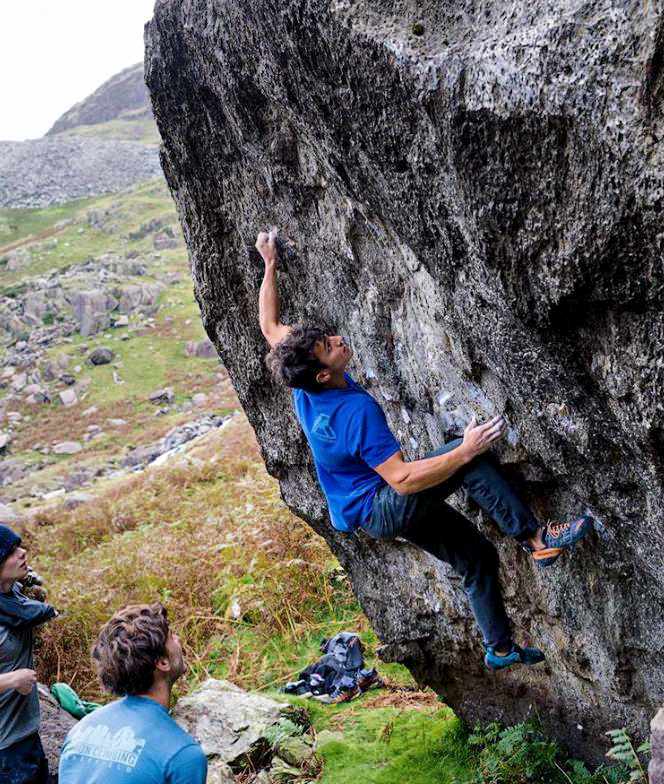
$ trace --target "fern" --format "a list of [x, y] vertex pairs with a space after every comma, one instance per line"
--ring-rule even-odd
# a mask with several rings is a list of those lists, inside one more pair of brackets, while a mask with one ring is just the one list
[[305, 730], [304, 726], [296, 724], [289, 719], [283, 718], [278, 723], [267, 728], [265, 732], [265, 737], [273, 748], [279, 743], [291, 737], [301, 736]]
[[650, 744], [648, 740], [635, 749], [629, 736], [624, 728], [608, 730], [606, 734], [611, 738], [613, 745], [610, 750], [606, 753], [606, 756], [620, 762], [625, 766], [628, 776], [627, 780], [628, 784], [647, 784], [647, 777], [640, 760], [638, 754], [650, 752]]

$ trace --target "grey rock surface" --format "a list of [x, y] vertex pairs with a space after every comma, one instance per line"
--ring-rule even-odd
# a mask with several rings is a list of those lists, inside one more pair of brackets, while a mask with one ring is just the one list
[[52, 776], [57, 776], [61, 747], [68, 732], [78, 721], [64, 710], [50, 693], [45, 685], [38, 684], [40, 711], [40, 723], [39, 734], [49, 765], [49, 769]]
[[[664, 10], [632, 1], [458, 3], [322, 0], [249, 0], [158, 0], [147, 33], [146, 77], [163, 143], [161, 160], [183, 224], [202, 320], [227, 369], [287, 503], [325, 537], [352, 579], [355, 592], [384, 644], [383, 657], [403, 662], [466, 719], [517, 721], [536, 708], [548, 732], [587, 760], [600, 759], [605, 750], [602, 731], [620, 725], [642, 738], [664, 692], [664, 401], [664, 270], [662, 262]], [[250, 250], [258, 230], [278, 224], [285, 236], [280, 275], [283, 320], [315, 322], [352, 337], [356, 357], [350, 372], [378, 398], [409, 459], [462, 429], [473, 412], [484, 419], [504, 411], [511, 426], [500, 456], [510, 477], [541, 517], [565, 518], [589, 508], [596, 516], [598, 536], [545, 573], [484, 519], [476, 521], [499, 548], [506, 601], [520, 641], [537, 643], [547, 653], [546, 665], [492, 674], [482, 664], [482, 647], [458, 579], [427, 555], [402, 542], [376, 543], [359, 534], [343, 536], [332, 531], [287, 390], [274, 390], [262, 361], [267, 349], [257, 326], [257, 302], [263, 267]], [[413, 22], [421, 23], [424, 35], [413, 35]]]
[[120, 190], [140, 181], [161, 177], [156, 146], [113, 140], [103, 141], [99, 140], [57, 137], [45, 137], [41, 139], [18, 142], [0, 141], [0, 207], [22, 208], [27, 207], [45, 207]]
[[106, 292], [100, 289], [95, 289], [86, 291], [78, 291], [73, 294], [71, 301], [74, 317], [78, 321], [80, 334], [84, 337], [88, 337], [106, 329], [110, 326], [109, 304]]
[[651, 748], [652, 746], [651, 759], [648, 768], [649, 780], [650, 784], [664, 784], [664, 708], [661, 708], [651, 723]]
[[209, 679], [187, 696], [178, 700], [172, 712], [173, 717], [181, 727], [199, 742], [206, 756], [224, 763], [235, 771], [255, 765], [263, 761], [270, 748], [266, 732], [285, 718], [299, 724], [308, 724], [307, 713], [301, 708], [278, 702], [260, 695], [248, 693], [227, 681]]
[[53, 454], [60, 455], [68, 455], [75, 454], [82, 451], [83, 446], [78, 442], [72, 441], [58, 442], [52, 448]]
[[25, 520], [25, 516], [9, 505], [0, 503], [0, 520], [3, 524], [10, 525], [13, 523], [20, 523]]

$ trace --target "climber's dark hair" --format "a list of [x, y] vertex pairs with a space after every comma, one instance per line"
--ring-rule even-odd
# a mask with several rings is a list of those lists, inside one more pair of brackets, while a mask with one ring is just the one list
[[316, 380], [316, 375], [326, 367], [314, 356], [313, 351], [315, 343], [324, 338], [327, 333], [320, 328], [307, 325], [295, 325], [290, 333], [272, 348], [266, 358], [266, 363], [275, 382], [295, 388], [299, 388], [312, 392], [321, 391], [321, 386]]

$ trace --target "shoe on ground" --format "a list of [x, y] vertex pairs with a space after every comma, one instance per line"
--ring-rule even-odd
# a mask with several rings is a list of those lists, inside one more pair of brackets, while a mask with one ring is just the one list
[[361, 691], [364, 692], [373, 687], [378, 688], [385, 685], [375, 669], [370, 670], [360, 670], [359, 676], [357, 684]]
[[360, 687], [356, 686], [352, 688], [344, 688], [339, 690], [335, 690], [330, 694], [324, 694], [314, 697], [320, 702], [328, 705], [345, 703], [350, 701], [361, 693]]
[[546, 525], [542, 534], [542, 539], [545, 546], [544, 549], [539, 550], [527, 549], [539, 566], [546, 567], [554, 563], [564, 550], [572, 547], [593, 529], [593, 522], [590, 516], [584, 515], [570, 522], [551, 522]]
[[486, 666], [495, 670], [501, 669], [518, 664], [522, 664], [530, 666], [536, 664], [545, 660], [545, 654], [540, 650], [535, 648], [521, 647], [513, 643], [511, 651], [504, 655], [499, 655], [495, 650], [495, 646], [487, 646], [484, 661]]

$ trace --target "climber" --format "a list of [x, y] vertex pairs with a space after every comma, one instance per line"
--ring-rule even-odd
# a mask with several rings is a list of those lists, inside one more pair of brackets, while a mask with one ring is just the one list
[[169, 714], [168, 708], [174, 684], [187, 670], [179, 637], [170, 631], [166, 610], [159, 602], [152, 605], [130, 605], [117, 612], [102, 628], [92, 648], [92, 655], [102, 687], [121, 698], [98, 709], [86, 716], [69, 731], [62, 748], [59, 771], [59, 784], [205, 784], [207, 775], [207, 759], [199, 743], [182, 729]]
[[39, 736], [40, 709], [36, 673], [33, 667], [33, 629], [56, 616], [56, 612], [50, 604], [28, 598], [22, 592], [20, 583], [29, 573], [25, 549], [21, 546], [22, 538], [6, 525], [0, 525], [0, 781], [15, 784], [46, 784], [51, 781], [48, 765]]
[[447, 497], [462, 486], [499, 526], [502, 532], [516, 539], [540, 566], [549, 566], [568, 548], [584, 537], [592, 527], [592, 520], [585, 516], [570, 522], [539, 525], [530, 510], [523, 504], [484, 454], [506, 431], [506, 423], [501, 415], [482, 425], [473, 417], [460, 438], [448, 443], [418, 460], [406, 461], [378, 403], [344, 371], [354, 353], [346, 339], [311, 326], [281, 324], [277, 278], [278, 248], [276, 230], [258, 235], [256, 246], [266, 266], [259, 296], [259, 326], [270, 347], [266, 362], [275, 381], [292, 387], [296, 414], [310, 445], [319, 481], [326, 498], [333, 528], [346, 533], [360, 528], [373, 539], [391, 539], [398, 536], [414, 543], [453, 567], [460, 576], [486, 647], [485, 664], [495, 670], [519, 663], [534, 664], [545, 659], [541, 650], [516, 646], [504, 607], [498, 577], [498, 558], [494, 547], [462, 515], [444, 502]]

